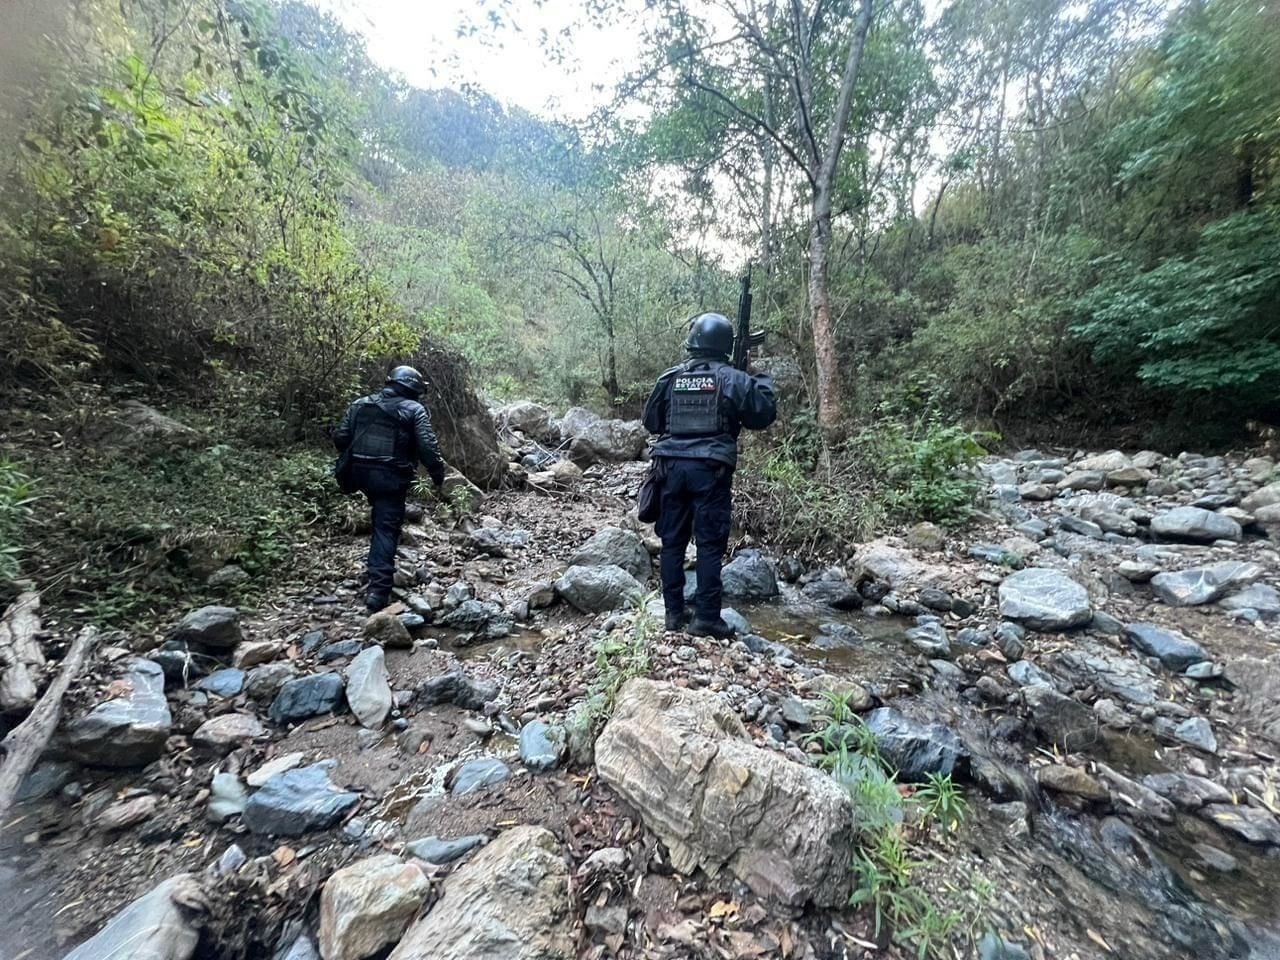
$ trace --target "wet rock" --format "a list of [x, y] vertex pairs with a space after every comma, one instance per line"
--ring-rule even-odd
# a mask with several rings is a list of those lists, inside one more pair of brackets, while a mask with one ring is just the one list
[[1036, 769], [1035, 773], [1037, 782], [1040, 786], [1053, 792], [1072, 795], [1093, 802], [1104, 802], [1110, 799], [1110, 793], [1104, 785], [1079, 768], [1060, 764], [1050, 764]]
[[506, 615], [502, 607], [497, 602], [474, 599], [467, 599], [453, 607], [440, 621], [446, 626], [470, 632], [473, 640], [497, 639], [509, 635], [513, 627], [511, 618]]
[[442, 899], [410, 928], [390, 956], [390, 960], [572, 960], [578, 956], [568, 867], [560, 853], [554, 835], [539, 826], [519, 826], [503, 833], [447, 879]]
[[1179, 672], [1194, 664], [1208, 659], [1208, 655], [1200, 645], [1176, 631], [1165, 629], [1151, 623], [1135, 623], [1124, 627], [1124, 637], [1135, 647], [1146, 655], [1156, 657], [1168, 669]]
[[1030, 710], [1032, 725], [1044, 739], [1063, 748], [1068, 752], [1073, 752], [1093, 745], [1099, 738], [1098, 722], [1092, 711], [1081, 703], [1060, 693], [1048, 686], [1036, 684], [1024, 687], [1023, 696]]
[[129, 662], [125, 677], [113, 682], [108, 689], [113, 698], [92, 708], [87, 714], [71, 722], [66, 729], [66, 747], [73, 758], [90, 765], [120, 768], [142, 767], [158, 758], [171, 731], [172, 719], [164, 693], [164, 673], [158, 665], [148, 660], [136, 659]]
[[1209, 721], [1202, 717], [1193, 717], [1185, 720], [1177, 725], [1174, 731], [1174, 737], [1179, 741], [1208, 754], [1217, 754], [1217, 741]]
[[1243, 537], [1240, 525], [1230, 518], [1214, 512], [1196, 507], [1186, 506], [1176, 508], [1153, 518], [1151, 525], [1153, 533], [1165, 540], [1211, 543], [1217, 540], [1239, 540]]
[[1132, 658], [1115, 654], [1105, 648], [1093, 644], [1074, 649], [1063, 650], [1054, 656], [1055, 670], [1071, 679], [1073, 686], [1080, 688], [1093, 686], [1103, 693], [1140, 706], [1155, 703], [1157, 679], [1155, 674], [1142, 663]]
[[601, 779], [621, 795], [668, 846], [674, 868], [685, 874], [700, 866], [712, 875], [725, 868], [761, 897], [794, 905], [843, 903], [846, 895], [847, 850], [853, 832], [853, 812], [847, 792], [822, 772], [753, 746], [736, 715], [714, 693], [693, 691], [645, 679], [632, 679], [621, 689], [613, 715], [596, 744], [596, 767]]
[[801, 590], [801, 594], [807, 599], [815, 603], [824, 604], [838, 610], [857, 610], [863, 605], [863, 598], [850, 582], [843, 578], [824, 579], [810, 581]]
[[1151, 582], [1154, 591], [1161, 600], [1173, 606], [1187, 606], [1207, 604], [1222, 597], [1236, 588], [1247, 586], [1262, 576], [1265, 570], [1257, 564], [1246, 562], [1224, 562], [1206, 566], [1175, 572], [1162, 573], [1154, 577]]
[[1273, 846], [1280, 846], [1280, 820], [1270, 813], [1259, 808], [1241, 805], [1217, 804], [1208, 804], [1199, 811], [1201, 816], [1225, 830], [1238, 836], [1251, 843]]
[[582, 545], [569, 561], [569, 566], [619, 566], [642, 583], [652, 574], [652, 560], [640, 537], [631, 531], [616, 527], [604, 527]]
[[744, 637], [751, 634], [751, 626], [748, 620], [736, 610], [732, 608], [723, 608], [721, 612], [721, 617], [739, 636]]
[[265, 664], [247, 672], [244, 690], [248, 697], [258, 703], [273, 700], [284, 683], [296, 676], [297, 670], [290, 662]]
[[488, 840], [487, 835], [480, 834], [447, 839], [432, 836], [407, 843], [405, 849], [408, 854], [432, 864], [442, 865], [454, 862], [473, 850], [484, 845]]
[[1228, 804], [1232, 802], [1231, 792], [1224, 787], [1206, 778], [1183, 773], [1172, 772], [1146, 775], [1142, 780], [1142, 784], [1173, 803], [1180, 809], [1194, 811], [1209, 804]]
[[924, 723], [908, 717], [892, 707], [881, 707], [870, 712], [864, 719], [866, 726], [875, 737], [879, 753], [899, 774], [904, 781], [922, 780], [930, 773], [949, 775], [956, 772], [967, 763], [967, 752], [955, 733], [949, 728], [937, 723]]
[[1225, 851], [1211, 845], [1202, 843], [1196, 843], [1191, 846], [1199, 857], [1202, 864], [1213, 871], [1221, 873], [1231, 873], [1236, 871], [1239, 865], [1238, 860]]
[[485, 704], [495, 699], [499, 691], [498, 683], [490, 681], [482, 681], [456, 672], [433, 677], [420, 684], [415, 693], [415, 701], [422, 707], [448, 703], [470, 710], [481, 710]]
[[199, 746], [224, 754], [239, 746], [246, 745], [266, 736], [268, 732], [255, 715], [239, 713], [229, 713], [214, 717], [202, 724], [192, 735], [192, 742]]
[[324, 960], [362, 960], [377, 953], [384, 947], [398, 942], [421, 907], [430, 889], [430, 883], [417, 866], [400, 860], [396, 855], [387, 854], [367, 858], [334, 872], [325, 883], [321, 894], [319, 940], [321, 954]]
[[166, 636], [166, 642], [172, 645], [192, 645], [213, 651], [229, 651], [236, 647], [242, 640], [238, 611], [234, 608], [222, 606], [206, 606], [187, 614], [179, 624]]
[[244, 785], [236, 775], [226, 772], [214, 773], [212, 780], [206, 814], [209, 820], [218, 824], [232, 817], [243, 813], [248, 801], [248, 795]]
[[502, 761], [492, 757], [483, 757], [467, 761], [454, 769], [449, 776], [449, 784], [451, 793], [456, 796], [462, 796], [486, 786], [503, 782], [511, 776], [511, 769]]
[[311, 831], [328, 829], [336, 825], [359, 800], [358, 794], [341, 790], [330, 780], [327, 764], [314, 764], [276, 774], [251, 796], [243, 815], [243, 821], [250, 831], [257, 834], [297, 837]]
[[385, 610], [373, 614], [365, 622], [363, 633], [366, 639], [392, 649], [407, 649], [412, 647], [412, 638], [406, 626], [395, 613]]
[[338, 673], [328, 672], [300, 677], [287, 681], [282, 685], [269, 710], [270, 719], [278, 725], [301, 720], [331, 712], [339, 708], [344, 700], [343, 680]]
[[179, 874], [163, 882], [113, 916], [102, 930], [65, 956], [64, 960], [188, 960], [194, 954], [208, 907], [205, 892], [198, 879], [193, 874]]
[[246, 674], [243, 670], [232, 668], [224, 668], [213, 672], [196, 684], [195, 688], [220, 697], [227, 698], [233, 697], [239, 694], [243, 688]]
[[1098, 777], [1110, 792], [1112, 802], [1118, 810], [1129, 809], [1136, 815], [1150, 818], [1163, 823], [1171, 823], [1175, 820], [1176, 809], [1174, 804], [1146, 786], [1126, 777], [1102, 763], [1095, 763], [1095, 769]]
[[372, 646], [359, 653], [346, 670], [346, 698], [352, 712], [363, 726], [370, 729], [380, 729], [392, 709], [392, 696], [383, 648], [379, 646]]
[[998, 591], [1001, 616], [1006, 619], [1018, 621], [1033, 629], [1047, 631], [1062, 630], [1083, 625], [1089, 621], [1093, 613], [1087, 590], [1059, 571], [1043, 568], [1030, 568], [1012, 574], [1001, 583]]
[[733, 600], [748, 601], [768, 601], [779, 595], [779, 589], [775, 573], [770, 565], [758, 551], [745, 550], [739, 552], [732, 561], [722, 569], [722, 580], [725, 597]]
[[264, 763], [247, 776], [247, 782], [250, 786], [260, 787], [275, 775], [297, 767], [303, 763], [304, 752], [296, 751], [273, 759]]
[[595, 613], [611, 611], [636, 600], [644, 594], [640, 583], [627, 571], [615, 565], [605, 566], [570, 566], [555, 584], [556, 592], [574, 607], [584, 613]]
[[851, 679], [821, 672], [799, 683], [798, 689], [801, 693], [819, 695], [828, 694], [838, 698], [848, 705], [849, 709], [858, 712], [864, 711], [872, 705], [873, 699], [869, 691], [861, 684]]
[[539, 720], [528, 722], [521, 730], [519, 740], [520, 761], [530, 770], [538, 772], [552, 769], [560, 763], [565, 753], [566, 745], [566, 736], [563, 728], [551, 725]]
[[951, 646], [945, 627], [939, 622], [929, 622], [908, 630], [905, 635], [907, 640], [916, 648], [931, 657], [948, 658], [951, 654]]

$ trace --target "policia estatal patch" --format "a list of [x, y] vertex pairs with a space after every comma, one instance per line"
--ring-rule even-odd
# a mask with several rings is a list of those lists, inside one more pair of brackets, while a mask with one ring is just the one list
[[721, 432], [720, 403], [720, 383], [713, 371], [695, 371], [677, 374], [672, 380], [669, 406], [668, 431], [672, 436], [711, 435]]

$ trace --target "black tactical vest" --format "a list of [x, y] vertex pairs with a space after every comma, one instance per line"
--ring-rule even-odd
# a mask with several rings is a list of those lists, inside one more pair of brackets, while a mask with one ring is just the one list
[[721, 410], [721, 386], [715, 370], [704, 361], [694, 361], [671, 377], [668, 400], [667, 433], [673, 437], [710, 436], [726, 431]]

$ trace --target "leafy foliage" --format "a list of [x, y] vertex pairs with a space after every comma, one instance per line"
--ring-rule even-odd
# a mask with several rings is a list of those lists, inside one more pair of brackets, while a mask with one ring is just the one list
[[33, 515], [33, 504], [36, 498], [34, 482], [11, 460], [0, 456], [0, 584], [18, 578], [24, 528]]

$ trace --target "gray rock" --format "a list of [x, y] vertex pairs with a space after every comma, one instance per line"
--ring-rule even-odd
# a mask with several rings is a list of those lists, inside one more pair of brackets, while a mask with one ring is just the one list
[[248, 795], [244, 785], [236, 775], [225, 772], [214, 773], [211, 785], [207, 811], [207, 818], [219, 824], [232, 817], [243, 813], [248, 803]]
[[1000, 623], [994, 630], [994, 639], [1004, 657], [1009, 661], [1016, 661], [1022, 659], [1025, 649], [1025, 630], [1020, 626], [1014, 623], [1005, 621]]
[[1225, 787], [1205, 778], [1178, 772], [1149, 774], [1142, 779], [1142, 784], [1173, 803], [1182, 810], [1195, 811], [1209, 804], [1230, 804], [1233, 798], [1231, 792]]
[[1220, 873], [1231, 873], [1236, 871], [1239, 865], [1238, 860], [1227, 852], [1208, 844], [1198, 843], [1192, 845], [1202, 864], [1210, 869]]
[[1092, 745], [1098, 741], [1100, 735], [1097, 718], [1088, 707], [1046, 685], [1033, 684], [1023, 688], [1023, 696], [1030, 710], [1032, 724], [1040, 735], [1048, 741], [1062, 747], [1068, 752], [1074, 752]]
[[1142, 663], [1130, 657], [1117, 655], [1102, 647], [1093, 644], [1058, 652], [1054, 658], [1057, 669], [1069, 676], [1076, 687], [1094, 686], [1100, 691], [1130, 703], [1142, 706], [1150, 705], [1156, 700], [1156, 675]]
[[1046, 631], [1061, 630], [1084, 625], [1091, 619], [1093, 613], [1087, 590], [1061, 572], [1045, 568], [1031, 568], [1013, 573], [1001, 583], [998, 591], [1001, 617], [1018, 621], [1033, 629]]
[[392, 709], [392, 696], [383, 648], [379, 646], [371, 646], [359, 653], [346, 670], [346, 698], [352, 712], [363, 726], [370, 729], [380, 729]]
[[1250, 585], [1264, 574], [1264, 569], [1256, 563], [1230, 561], [1174, 572], [1162, 573], [1154, 577], [1151, 582], [1155, 594], [1163, 601], [1174, 606], [1190, 606], [1206, 604], [1215, 601], [1235, 589]]
[[1100, 698], [1094, 702], [1093, 707], [1094, 712], [1103, 725], [1113, 730], [1127, 730], [1133, 726], [1133, 718], [1119, 704], [1108, 698]]
[[631, 531], [616, 527], [604, 527], [582, 545], [569, 561], [569, 566], [619, 566], [642, 583], [652, 574], [652, 561], [649, 553], [640, 537]]
[[486, 835], [480, 834], [448, 839], [431, 836], [408, 843], [405, 848], [406, 852], [413, 856], [430, 863], [441, 865], [454, 862], [473, 850], [484, 845], [489, 840]]
[[431, 883], [416, 864], [405, 862], [393, 854], [380, 854], [356, 861], [333, 872], [325, 883], [320, 898], [319, 944], [321, 956], [328, 960], [361, 960], [381, 953], [385, 948], [398, 942], [420, 909], [430, 889]]
[[577, 609], [585, 613], [595, 613], [612, 611], [625, 604], [634, 602], [644, 594], [640, 583], [627, 571], [615, 565], [604, 566], [570, 566], [555, 584], [556, 592]]
[[311, 831], [328, 829], [336, 825], [359, 800], [359, 794], [341, 790], [330, 780], [327, 764], [315, 764], [288, 770], [273, 776], [250, 797], [243, 814], [243, 821], [250, 831], [257, 834], [296, 837]]
[[77, 770], [76, 764], [58, 761], [42, 761], [24, 778], [15, 796], [15, 803], [21, 803], [42, 799], [54, 795], [72, 780]]
[[812, 602], [826, 605], [838, 610], [858, 610], [863, 604], [863, 598], [848, 580], [841, 578], [828, 579], [824, 578], [810, 582], [801, 589], [801, 594]]
[[895, 769], [904, 781], [922, 780], [928, 773], [951, 774], [967, 760], [967, 752], [954, 732], [941, 724], [917, 721], [890, 707], [880, 707], [866, 715], [864, 722], [875, 737], [879, 753]]
[[1245, 497], [1240, 501], [1240, 505], [1243, 509], [1252, 513], [1269, 506], [1280, 504], [1280, 481], [1276, 481], [1263, 487]]
[[736, 610], [732, 608], [723, 608], [721, 612], [722, 619], [741, 637], [745, 637], [752, 633], [751, 626], [748, 620]]
[[732, 561], [722, 569], [722, 577], [724, 596], [729, 599], [747, 601], [763, 601], [770, 600], [779, 595], [779, 588], [775, 573], [770, 565], [758, 551], [746, 550], [739, 552]]
[[363, 635], [366, 639], [390, 649], [407, 649], [412, 647], [412, 638], [406, 626], [397, 615], [384, 609], [368, 617], [363, 627]]
[[1053, 680], [1042, 671], [1032, 662], [1024, 660], [1019, 660], [1009, 665], [1006, 672], [1011, 679], [1020, 686], [1024, 687], [1038, 684], [1053, 687]]
[[1225, 671], [1222, 665], [1211, 661], [1204, 661], [1190, 665], [1184, 672], [1184, 676], [1192, 679], [1204, 681], [1217, 679], [1223, 676]]
[[550, 438], [552, 417], [549, 410], [540, 404], [525, 400], [513, 402], [495, 411], [495, 419], [499, 425], [509, 429], [518, 431], [535, 440], [542, 440]]
[[1201, 508], [1188, 506], [1177, 508], [1156, 516], [1151, 523], [1153, 533], [1166, 540], [1208, 543], [1218, 540], [1241, 540], [1243, 535], [1240, 525], [1228, 517]]
[[539, 720], [535, 720], [526, 724], [521, 730], [519, 740], [520, 761], [529, 769], [538, 772], [554, 769], [561, 761], [566, 751], [566, 736], [563, 727], [549, 724]]
[[585, 408], [569, 408], [564, 417], [554, 423], [561, 441], [568, 444], [569, 456], [580, 468], [599, 462], [619, 462], [639, 460], [644, 450], [649, 436], [640, 421], [605, 420]]
[[512, 622], [500, 605], [495, 602], [471, 598], [462, 601], [447, 612], [440, 620], [443, 625], [473, 634], [473, 639], [497, 639], [509, 635], [513, 627]]
[[1217, 754], [1217, 741], [1209, 721], [1202, 717], [1191, 717], [1178, 724], [1174, 731], [1174, 736], [1183, 743], [1209, 754]]
[[196, 689], [225, 698], [237, 696], [243, 689], [246, 676], [245, 671], [235, 668], [224, 668], [213, 672], [196, 684]]
[[328, 672], [300, 677], [286, 681], [281, 687], [270, 707], [269, 714], [272, 721], [281, 724], [305, 719], [337, 710], [342, 704], [344, 697], [343, 681], [340, 675], [334, 672]]
[[1156, 657], [1166, 668], [1179, 673], [1192, 665], [1208, 659], [1208, 655], [1199, 644], [1175, 631], [1165, 629], [1151, 623], [1135, 623], [1124, 627], [1124, 637], [1135, 647], [1146, 655]]
[[970, 546], [966, 553], [972, 558], [995, 564], [1003, 564], [1011, 559], [1011, 555], [1000, 544], [978, 543]]
[[202, 724], [192, 735], [192, 742], [197, 745], [211, 749], [219, 753], [224, 754], [235, 748], [266, 736], [267, 731], [255, 715], [242, 713], [225, 713], [212, 718]]
[[1254, 610], [1264, 620], [1280, 619], [1280, 590], [1267, 584], [1256, 583], [1238, 592], [1225, 597], [1219, 601], [1219, 606], [1231, 611], [1247, 609]]
[[1089, 625], [1090, 630], [1112, 636], [1121, 636], [1124, 631], [1124, 624], [1113, 616], [1103, 611], [1095, 610]]
[[229, 651], [242, 641], [238, 610], [223, 606], [206, 606], [187, 614], [165, 639], [172, 644], [188, 644], [214, 651]]
[[1097, 523], [1074, 516], [1064, 515], [1058, 519], [1058, 525], [1060, 529], [1086, 537], [1099, 540], [1104, 538], [1103, 528]]
[[978, 960], [1028, 960], [1029, 955], [1022, 946], [1005, 940], [998, 934], [992, 931], [987, 931], [983, 936], [978, 945]]
[[506, 529], [499, 529], [487, 527], [481, 527], [470, 532], [469, 537], [469, 544], [476, 552], [495, 557], [503, 558], [511, 556], [513, 552], [528, 545], [532, 537], [530, 531], [518, 528]]
[[260, 703], [273, 700], [284, 683], [296, 676], [297, 670], [291, 663], [281, 662], [262, 665], [249, 671], [246, 676], [244, 691], [252, 700]]
[[569, 871], [553, 834], [538, 826], [519, 826], [501, 834], [448, 878], [442, 898], [408, 930], [390, 956], [392, 960], [575, 960], [578, 953]]
[[158, 665], [148, 660], [136, 659], [129, 662], [125, 677], [114, 686], [121, 691], [119, 696], [96, 706], [83, 716], [71, 722], [66, 729], [66, 746], [73, 758], [90, 765], [118, 768], [142, 767], [157, 759], [161, 754], [172, 727], [172, 719], [164, 692], [164, 673]]
[[198, 943], [205, 910], [205, 892], [198, 879], [192, 874], [179, 874], [164, 881], [114, 915], [98, 933], [65, 955], [64, 960], [188, 960], [193, 956]]
[[460, 796], [468, 794], [485, 786], [503, 782], [511, 776], [511, 770], [504, 762], [492, 757], [483, 757], [464, 762], [450, 773], [450, 789], [453, 795]]
[[588, 907], [584, 917], [584, 924], [587, 929], [601, 936], [620, 936], [624, 934], [629, 916], [628, 908], [621, 904], [606, 905], [602, 906], [592, 902]]
[[779, 702], [779, 707], [783, 720], [792, 728], [803, 730], [812, 730], [813, 722], [809, 709], [803, 701], [796, 697], [789, 696], [782, 698]]
[[1238, 836], [1251, 843], [1272, 846], [1280, 846], [1280, 820], [1270, 813], [1259, 808], [1242, 805], [1224, 805], [1210, 804], [1201, 809], [1200, 815], [1225, 830]]
[[439, 704], [448, 703], [470, 710], [481, 710], [485, 704], [495, 699], [499, 691], [498, 684], [490, 681], [481, 681], [456, 672], [433, 677], [423, 682], [415, 691], [415, 700], [422, 708]]
[[1135, 583], [1142, 583], [1149, 582], [1152, 578], [1160, 573], [1162, 568], [1158, 564], [1136, 560], [1125, 560], [1118, 565], [1117, 570], [1125, 579]]
[[906, 639], [915, 647], [930, 657], [948, 658], [951, 654], [950, 642], [945, 627], [939, 622], [926, 622], [905, 632]]
[[351, 638], [329, 643], [319, 648], [317, 655], [320, 662], [327, 662], [337, 659], [353, 657], [360, 653], [364, 643], [359, 639]]

